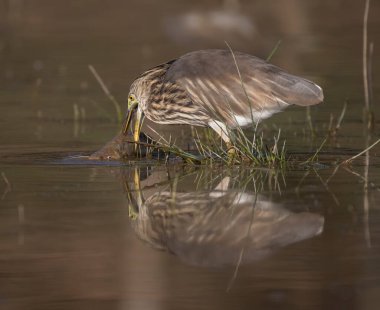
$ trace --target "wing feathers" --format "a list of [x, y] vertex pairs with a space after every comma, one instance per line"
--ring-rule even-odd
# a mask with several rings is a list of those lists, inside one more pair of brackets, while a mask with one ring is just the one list
[[207, 111], [211, 111], [218, 114], [225, 121], [232, 123], [231, 113], [241, 116], [249, 116], [252, 111], [265, 115], [265, 118], [291, 104], [306, 106], [317, 104], [323, 101], [323, 91], [319, 86], [310, 81], [290, 74], [277, 67], [251, 55], [238, 52], [234, 53], [242, 79], [238, 76], [238, 71], [230, 51], [224, 50], [203, 50], [189, 53], [181, 57], [171, 65], [164, 77], [165, 81], [176, 83], [186, 90], [194, 104]]

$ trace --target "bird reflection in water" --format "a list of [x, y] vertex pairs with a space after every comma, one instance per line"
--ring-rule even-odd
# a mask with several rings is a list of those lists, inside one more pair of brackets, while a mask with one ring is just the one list
[[246, 173], [245, 178], [241, 173], [223, 172], [218, 176], [205, 176], [203, 170], [187, 173], [161, 170], [151, 171], [147, 170], [143, 173], [137, 168], [133, 171], [126, 171], [124, 184], [128, 196], [130, 220], [133, 228], [138, 237], [156, 249], [168, 251], [187, 263], [195, 266], [214, 267], [248, 263], [265, 257], [288, 245], [319, 235], [323, 231], [324, 217], [310, 212], [294, 212], [287, 209], [280, 203], [272, 201], [270, 197], [272, 192], [264, 184], [270, 184], [269, 179], [274, 178], [271, 171], [259, 170]]

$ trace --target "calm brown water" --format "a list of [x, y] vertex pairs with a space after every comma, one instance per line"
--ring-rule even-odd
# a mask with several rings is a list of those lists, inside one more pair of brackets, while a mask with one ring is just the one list
[[[333, 164], [337, 160], [357, 153], [379, 138], [379, 126], [368, 136], [362, 123], [363, 92], [361, 66], [362, 15], [364, 4], [358, 1], [277, 1], [271, 5], [264, 1], [242, 1], [223, 6], [222, 1], [107, 1], [35, 1], [0, 1], [0, 309], [337, 309], [378, 309], [380, 305], [380, 162], [378, 146], [371, 150], [368, 163], [363, 155], [349, 167], [343, 166], [336, 170]], [[337, 119], [345, 100], [349, 99], [348, 110], [337, 138], [327, 144], [320, 157], [321, 164], [310, 170], [299, 169], [282, 172], [241, 168], [228, 169], [145, 163], [89, 162], [78, 156], [91, 153], [113, 137], [119, 128], [113, 108], [86, 67], [92, 63], [119, 102], [125, 102], [130, 81], [143, 70], [192, 50], [204, 48], [224, 48], [225, 39], [236, 49], [265, 58], [280, 38], [283, 42], [271, 62], [317, 82], [325, 89], [326, 102], [311, 111], [317, 135], [313, 140], [307, 129], [305, 110], [294, 107], [261, 124], [268, 139], [281, 127], [289, 152], [305, 158], [318, 147], [326, 133], [331, 113]], [[377, 81], [380, 70], [377, 48], [380, 38], [380, 4], [372, 0], [370, 13], [369, 40], [375, 43], [372, 71], [374, 82], [373, 93], [376, 120], [380, 112], [376, 105], [380, 92]]]

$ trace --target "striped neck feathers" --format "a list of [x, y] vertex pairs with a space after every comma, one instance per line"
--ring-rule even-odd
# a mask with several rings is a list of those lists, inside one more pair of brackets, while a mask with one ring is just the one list
[[160, 93], [164, 83], [163, 78], [170, 66], [173, 61], [162, 64], [150, 69], [145, 72], [135, 80], [133, 82], [130, 88], [130, 92], [129, 93], [134, 95], [139, 103], [139, 107], [142, 111], [146, 110], [147, 105], [149, 105], [150, 97], [156, 96]]

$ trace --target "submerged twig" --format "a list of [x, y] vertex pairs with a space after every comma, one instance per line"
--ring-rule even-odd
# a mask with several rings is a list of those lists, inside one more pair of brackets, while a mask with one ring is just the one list
[[327, 140], [327, 138], [325, 138], [322, 142], [318, 149], [317, 150], [313, 155], [313, 156], [306, 160], [306, 161], [302, 163], [300, 163], [304, 165], [310, 162], [314, 162], [316, 157], [317, 157], [321, 150], [325, 144]]
[[314, 172], [320, 181], [321, 183], [325, 188], [325, 189], [331, 196], [337, 206], [340, 206], [340, 203], [336, 195], [332, 192], [327, 183], [327, 181], [326, 183], [315, 169], [313, 169]]
[[361, 152], [354, 156], [342, 162], [341, 164], [347, 164], [354, 160], [355, 159], [359, 157], [371, 149], [375, 146], [380, 142], [380, 139], [378, 139], [378, 140]]
[[[359, 179], [361, 180], [359, 181], [365, 182], [365, 176], [362, 175], [356, 171], [352, 170], [349, 166], [343, 166], [343, 168], [346, 172], [350, 173], [355, 176]], [[380, 191], [380, 186], [379, 186], [372, 182], [368, 182], [367, 186], [369, 189], [369, 186], [373, 189], [377, 190], [375, 191]]]

